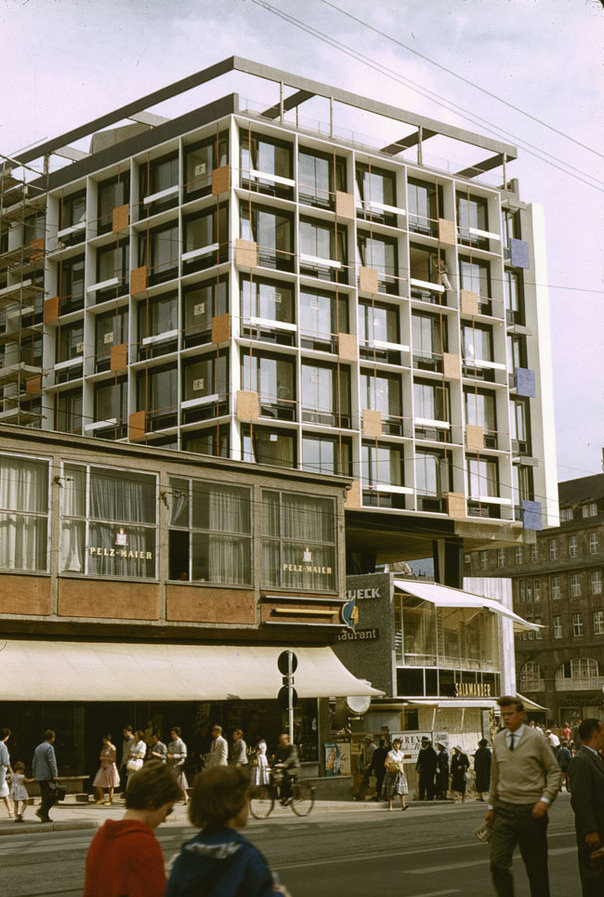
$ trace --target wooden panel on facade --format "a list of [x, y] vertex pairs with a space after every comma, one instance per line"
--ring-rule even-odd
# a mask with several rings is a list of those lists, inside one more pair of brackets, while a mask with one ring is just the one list
[[377, 410], [363, 409], [362, 412], [362, 433], [364, 437], [373, 438], [379, 438], [382, 434], [382, 417], [381, 412]]
[[248, 590], [207, 588], [184, 584], [180, 585], [168, 585], [166, 589], [166, 619], [172, 622], [191, 622], [217, 624], [221, 623], [245, 625], [255, 625], [255, 600], [254, 591]]
[[30, 377], [26, 380], [25, 389], [27, 394], [39, 394], [42, 390], [42, 378], [41, 375]]
[[146, 435], [146, 411], [137, 411], [139, 412], [134, 412], [129, 415], [129, 441], [133, 442], [145, 439]]
[[378, 273], [376, 269], [362, 266], [359, 270], [359, 289], [364, 292], [373, 293], [378, 293]]
[[257, 244], [253, 241], [246, 240], [238, 238], [235, 243], [235, 263], [239, 266], [249, 268], [256, 268], [258, 263], [257, 248]]
[[110, 352], [110, 371], [120, 371], [127, 368], [128, 360], [128, 348], [127, 344], [117, 344], [119, 345], [112, 346]]
[[114, 208], [112, 214], [112, 230], [114, 233], [118, 233], [128, 228], [129, 224], [129, 204], [124, 204], [124, 205]]
[[358, 481], [354, 481], [345, 496], [345, 509], [357, 509], [362, 507], [362, 494], [361, 483]]
[[59, 319], [60, 300], [59, 296], [55, 296], [48, 299], [44, 302], [44, 323], [51, 323]]
[[355, 334], [339, 333], [337, 334], [338, 342], [338, 354], [341, 359], [349, 361], [356, 361], [358, 356], [358, 342]]
[[478, 301], [478, 294], [472, 291], [462, 289], [460, 292], [460, 309], [462, 314], [474, 316], [479, 314]]
[[230, 166], [228, 165], [212, 170], [212, 195], [219, 195], [229, 190], [230, 188]]
[[43, 236], [32, 241], [29, 245], [29, 261], [32, 263], [36, 263], [44, 258], [45, 240]]
[[452, 518], [465, 518], [466, 514], [466, 508], [465, 495], [458, 493], [447, 493], [446, 497], [447, 503], [447, 514]]
[[456, 230], [454, 221], [446, 219], [438, 218], [438, 238], [440, 243], [454, 247], [456, 244]]
[[146, 266], [142, 266], [131, 271], [130, 276], [130, 293], [133, 295], [139, 294], [143, 292], [147, 289], [148, 281], [147, 269]]
[[58, 616], [81, 617], [90, 619], [143, 620], [159, 620], [160, 591], [158, 583], [144, 583], [129, 581], [60, 578], [58, 586]]
[[461, 366], [460, 362], [461, 360], [459, 355], [448, 353], [443, 353], [443, 373], [446, 378], [459, 380], [461, 377]]
[[0, 614], [27, 615], [49, 615], [51, 611], [51, 581], [49, 577], [42, 577], [6, 574], [0, 576]]
[[229, 313], [226, 313], [212, 318], [212, 341], [214, 344], [218, 344], [229, 341], [231, 333], [231, 317]]
[[335, 191], [335, 211], [336, 217], [352, 221], [355, 220], [356, 215], [355, 208], [355, 200], [354, 195], [341, 191]]
[[257, 392], [239, 390], [236, 395], [236, 415], [238, 420], [243, 421], [250, 421], [257, 420], [260, 415], [259, 396]]
[[466, 446], [469, 451], [482, 451], [484, 448], [484, 444], [483, 427], [478, 425], [472, 425], [468, 424], [466, 427]]

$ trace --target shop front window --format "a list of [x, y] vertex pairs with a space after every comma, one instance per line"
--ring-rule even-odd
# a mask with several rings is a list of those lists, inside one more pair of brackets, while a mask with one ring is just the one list
[[156, 571], [157, 538], [156, 477], [131, 471], [64, 463], [63, 471], [61, 548], [61, 572], [125, 578], [155, 578]]
[[270, 588], [299, 589], [323, 592], [333, 592], [337, 587], [336, 564], [336, 526], [335, 505], [333, 499], [264, 490], [262, 496], [262, 586]]
[[0, 568], [12, 571], [46, 572], [48, 568], [49, 465], [47, 461], [32, 460], [1, 454], [0, 459]]
[[230, 486], [187, 479], [171, 478], [169, 484], [169, 578], [175, 580], [235, 585], [250, 585], [252, 581], [252, 533], [250, 490], [244, 487]]

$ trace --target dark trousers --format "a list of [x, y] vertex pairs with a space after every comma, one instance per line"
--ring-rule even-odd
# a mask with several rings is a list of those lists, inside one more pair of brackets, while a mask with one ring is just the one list
[[494, 818], [490, 843], [490, 864], [492, 880], [498, 897], [514, 897], [514, 888], [511, 870], [513, 851], [518, 844], [529, 880], [531, 897], [550, 897], [547, 857], [547, 815], [535, 820], [532, 815], [533, 804], [514, 805], [503, 801], [495, 801]]
[[38, 783], [40, 788], [41, 800], [41, 804], [39, 810], [39, 815], [44, 819], [49, 818], [49, 811], [55, 801], [55, 791], [51, 787], [49, 781], [39, 781]]
[[419, 776], [419, 800], [432, 800], [434, 795], [434, 774], [420, 773]]
[[595, 848], [586, 848], [583, 835], [577, 835], [578, 853], [579, 870], [582, 888], [582, 897], [601, 897], [604, 892], [604, 866], [599, 866], [596, 868], [592, 868], [589, 862], [589, 856]]

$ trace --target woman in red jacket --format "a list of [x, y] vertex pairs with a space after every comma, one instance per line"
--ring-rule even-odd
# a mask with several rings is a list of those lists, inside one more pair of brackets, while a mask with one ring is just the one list
[[162, 850], [154, 834], [154, 830], [170, 813], [175, 802], [181, 798], [181, 792], [173, 772], [159, 761], [150, 761], [138, 772], [132, 775], [126, 793], [125, 801], [127, 810], [121, 821], [108, 820], [99, 830], [90, 844], [86, 860], [86, 876], [83, 897], [163, 897], [166, 883]]

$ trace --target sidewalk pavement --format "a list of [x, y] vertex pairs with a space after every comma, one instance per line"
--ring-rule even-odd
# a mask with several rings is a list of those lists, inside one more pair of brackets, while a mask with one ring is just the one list
[[[27, 806], [23, 823], [18, 823], [6, 816], [4, 807], [0, 805], [0, 837], [7, 835], [40, 834], [54, 831], [61, 832], [75, 830], [94, 830], [108, 819], [121, 819], [125, 811], [124, 801], [117, 798], [111, 806], [95, 804], [92, 800], [87, 803], [77, 803], [69, 794], [64, 801], [52, 807], [51, 812], [52, 822], [44, 824], [36, 817], [35, 812], [39, 805], [38, 801], [33, 805]], [[311, 817], [341, 813], [351, 813], [367, 812], [384, 814], [385, 802], [363, 801], [355, 801], [351, 800], [316, 800]], [[185, 804], [180, 803], [175, 805], [174, 809], [168, 820], [162, 824], [162, 831], [167, 827], [190, 827]], [[428, 802], [408, 801], [409, 806], [421, 811], [423, 815], [433, 809], [454, 806], [453, 801], [441, 802]], [[288, 818], [292, 821], [297, 818], [289, 807], [281, 807], [277, 802], [269, 819], [281, 819]], [[259, 824], [266, 820], [256, 820], [250, 816], [249, 825]], [[466, 806], [475, 805], [472, 800], [466, 802]], [[401, 811], [395, 806], [394, 811]]]

